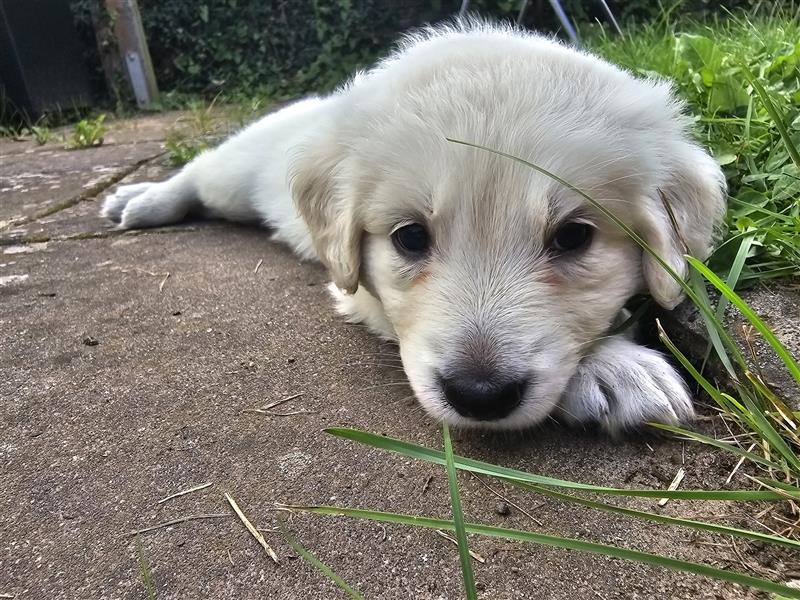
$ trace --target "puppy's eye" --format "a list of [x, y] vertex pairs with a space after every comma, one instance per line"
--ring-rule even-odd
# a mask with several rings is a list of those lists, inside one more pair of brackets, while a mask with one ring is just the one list
[[589, 245], [593, 236], [594, 228], [589, 224], [578, 222], [569, 222], [559, 227], [552, 238], [550, 246], [552, 251], [556, 253], [564, 253], [582, 249]]
[[417, 223], [413, 223], [399, 228], [392, 233], [391, 237], [395, 246], [400, 253], [412, 257], [418, 257], [426, 253], [430, 246], [430, 237], [425, 227]]

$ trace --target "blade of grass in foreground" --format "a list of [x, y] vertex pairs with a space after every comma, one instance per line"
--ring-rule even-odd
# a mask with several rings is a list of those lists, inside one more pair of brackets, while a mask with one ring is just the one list
[[787, 443], [764, 414], [763, 408], [746, 395], [742, 395], [742, 399], [755, 424], [754, 428], [762, 440], [770, 444], [771, 448], [785, 460], [787, 464], [795, 474], [800, 473], [800, 459], [795, 452]]
[[668, 516], [653, 512], [635, 510], [599, 501], [596, 501], [570, 494], [561, 493], [541, 486], [519, 482], [509, 482], [512, 486], [549, 497], [594, 509], [658, 523], [685, 527], [709, 532], [765, 542], [800, 550], [800, 541], [769, 534], [711, 523]]
[[688, 263], [703, 276], [733, 304], [762, 335], [781, 359], [798, 384], [800, 385], [800, 367], [790, 354], [769, 328], [747, 304], [742, 298], [731, 289], [712, 271], [700, 261], [693, 257], [687, 257]]
[[[720, 319], [714, 315], [704, 280], [694, 270], [690, 270], [690, 281], [698, 297], [708, 309], [700, 312], [710, 339], [709, 348], [713, 348], [728, 373], [733, 381], [738, 381], [738, 376], [729, 358], [724, 345], [720, 336], [719, 331], [722, 326]], [[707, 351], [706, 356], [710, 353]]]
[[455, 529], [465, 590], [468, 600], [477, 600], [477, 593], [466, 534], [458, 487], [456, 471], [453, 458], [452, 444], [448, 424], [443, 423], [443, 434], [448, 482]]
[[734, 412], [725, 394], [721, 392], [699, 372], [684, 354], [679, 350], [668, 336], [663, 328], [659, 319], [655, 319], [659, 338], [664, 345], [682, 365], [692, 377], [720, 407], [726, 410], [726, 412]]
[[[574, 495], [561, 493], [539, 485], [523, 482], [516, 480], [506, 479], [510, 484], [526, 490], [596, 509], [666, 524], [679, 526], [747, 539], [756, 540], [800, 549], [800, 542], [758, 532], [730, 527], [713, 523], [671, 517], [657, 513], [630, 509]], [[800, 490], [787, 486], [780, 488], [789, 496], [795, 495], [800, 500]], [[664, 429], [682, 432], [679, 428], [664, 427]], [[720, 445], [725, 443], [712, 440]], [[756, 458], [762, 458], [755, 454]], [[776, 497], [782, 495], [776, 493]]]
[[[726, 279], [726, 285], [732, 289], [736, 289], [745, 263], [756, 236], [755, 228], [745, 232], [741, 240], [739, 248], [733, 261], [729, 269], [728, 276]], [[715, 314], [718, 321], [723, 322], [725, 310], [729, 302], [727, 298], [723, 296], [719, 299]]]
[[[800, 599], [800, 590], [788, 587], [768, 580], [701, 564], [657, 555], [649, 553], [570, 538], [565, 538], [521, 530], [501, 528], [481, 524], [465, 523], [465, 529], [469, 533], [544, 545], [564, 549], [604, 555], [719, 579], [795, 599]], [[282, 505], [281, 509], [286, 510], [333, 516], [342, 516], [435, 529], [455, 530], [455, 524], [451, 521], [425, 517], [367, 510], [324, 506], [296, 506]]]
[[683, 428], [657, 423], [651, 423], [650, 426], [661, 430], [668, 431], [677, 435], [684, 439], [694, 441], [713, 446], [749, 460], [771, 469], [781, 470], [781, 466], [774, 462], [764, 458], [763, 456], [745, 450], [731, 443], [718, 440]]
[[364, 600], [364, 598], [345, 581], [339, 576], [334, 571], [301, 545], [288, 530], [283, 520], [280, 517], [278, 520], [279, 526], [283, 535], [292, 548], [308, 563], [320, 571], [335, 583], [341, 589], [349, 595], [353, 600]]
[[[503, 479], [553, 487], [558, 487], [595, 493], [623, 496], [700, 500], [747, 501], [756, 500], [779, 500], [784, 498], [774, 492], [762, 490], [656, 490], [613, 488], [580, 483], [532, 474], [454, 455], [455, 468]], [[444, 453], [415, 444], [358, 430], [346, 428], [329, 428], [324, 431], [335, 436], [431, 463], [441, 465], [446, 465]]]

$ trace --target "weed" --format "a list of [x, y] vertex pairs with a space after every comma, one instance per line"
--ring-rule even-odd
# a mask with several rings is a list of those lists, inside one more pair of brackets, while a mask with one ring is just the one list
[[37, 145], [45, 145], [52, 137], [52, 132], [49, 127], [45, 126], [39, 126], [35, 125], [30, 128], [30, 131], [36, 141]]
[[190, 162], [197, 156], [209, 147], [206, 142], [196, 138], [192, 138], [176, 130], [172, 130], [167, 133], [165, 141], [165, 147], [167, 151], [167, 161], [170, 166], [176, 167], [180, 167]]
[[108, 132], [108, 128], [104, 123], [106, 115], [102, 114], [93, 119], [86, 118], [81, 120], [74, 125], [72, 136], [66, 145], [66, 149], [80, 149], [99, 146], [103, 144], [105, 134]]
[[224, 97], [219, 93], [210, 103], [206, 104], [194, 99], [188, 101], [189, 107], [188, 114], [180, 118], [176, 126], [169, 130], [165, 139], [165, 146], [167, 150], [167, 161], [171, 166], [178, 167], [185, 165], [201, 153], [211, 147], [219, 140], [244, 127], [262, 114], [268, 104], [263, 97]]

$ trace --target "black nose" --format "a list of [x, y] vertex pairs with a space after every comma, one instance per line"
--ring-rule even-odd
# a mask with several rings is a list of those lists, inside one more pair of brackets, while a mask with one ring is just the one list
[[439, 379], [441, 387], [448, 402], [460, 415], [479, 420], [496, 420], [507, 416], [521, 403], [530, 381], [527, 377], [516, 380], [497, 380], [483, 376], [460, 375], [444, 376], [440, 375]]

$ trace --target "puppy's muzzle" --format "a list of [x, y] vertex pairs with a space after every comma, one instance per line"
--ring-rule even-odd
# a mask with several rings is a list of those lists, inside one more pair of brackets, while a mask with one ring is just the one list
[[458, 414], [464, 417], [482, 421], [499, 420], [509, 415], [520, 405], [531, 382], [530, 376], [512, 379], [502, 377], [495, 374], [489, 375], [478, 373], [453, 373], [446, 375], [439, 373], [437, 378], [440, 387], [446, 400]]

